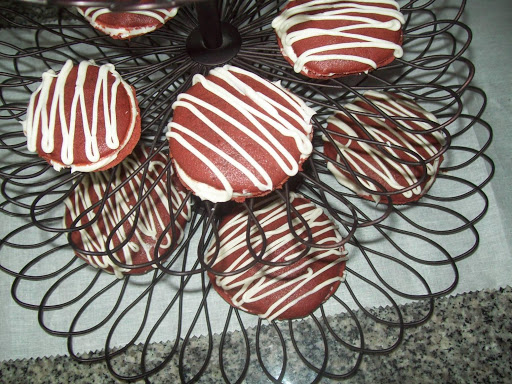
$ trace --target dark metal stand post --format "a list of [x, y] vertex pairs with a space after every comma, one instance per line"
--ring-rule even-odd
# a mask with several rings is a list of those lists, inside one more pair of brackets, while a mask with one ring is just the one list
[[218, 8], [217, 0], [203, 0], [205, 1], [200, 1], [195, 4], [196, 8], [200, 32], [206, 48], [211, 49], [219, 48], [222, 44], [222, 35], [220, 18]]
[[195, 4], [198, 21], [198, 27], [192, 31], [187, 40], [186, 45], [186, 49], [190, 57], [196, 62], [208, 66], [216, 66], [226, 63], [238, 54], [242, 44], [242, 40], [239, 32], [237, 28], [228, 22], [221, 22], [221, 18], [218, 5], [218, 0], [204, 0], [199, 1]]

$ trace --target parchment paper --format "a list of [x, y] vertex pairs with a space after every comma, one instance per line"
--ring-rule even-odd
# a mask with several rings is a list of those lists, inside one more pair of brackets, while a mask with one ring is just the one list
[[[512, 281], [511, 234], [512, 216], [510, 212], [512, 180], [509, 175], [512, 164], [510, 146], [512, 131], [507, 124], [512, 105], [510, 90], [511, 80], [509, 65], [512, 54], [512, 40], [496, 36], [512, 36], [512, 28], [509, 22], [512, 8], [508, 0], [496, 0], [490, 8], [477, 0], [469, 0], [464, 21], [473, 28], [474, 38], [467, 55], [478, 69], [474, 84], [483, 88], [488, 93], [489, 101], [484, 118], [493, 126], [495, 137], [494, 143], [488, 153], [496, 163], [496, 174], [492, 182], [485, 189], [489, 202], [489, 211], [477, 226], [480, 236], [480, 246], [473, 255], [457, 263], [460, 280], [453, 294], [509, 285]], [[9, 295], [13, 278], [0, 272], [0, 358], [4, 360], [67, 354], [66, 339], [49, 335], [39, 326], [36, 312], [19, 307]], [[177, 282], [169, 278], [157, 284], [150, 307], [150, 318], [157, 319], [164, 311], [176, 289]], [[135, 325], [121, 327], [115, 333], [113, 345], [122, 344], [130, 339], [140, 323], [144, 308], [143, 302], [128, 313], [123, 322]], [[58, 302], [80, 290], [96, 273], [92, 268], [86, 268], [63, 286], [51, 300]], [[198, 300], [201, 283], [200, 278], [193, 278], [187, 286], [186, 301], [183, 311], [183, 324], [191, 324], [198, 307]], [[210, 321], [213, 325], [212, 332], [221, 332], [225, 322], [227, 309], [223, 301], [212, 291], [208, 299]], [[442, 290], [454, 277], [453, 269], [447, 268], [426, 268], [422, 273], [434, 290]], [[348, 274], [347, 278], [357, 292], [358, 297], [365, 306], [389, 305], [373, 290]], [[104, 327], [92, 337], [78, 338], [75, 342], [76, 351], [84, 352], [103, 348], [108, 327]], [[175, 338], [178, 313], [173, 308], [164, 320], [164, 324], [154, 336], [153, 341], [167, 341]], [[44, 314], [44, 323], [56, 330], [68, 330], [71, 315], [62, 310]], [[104, 315], [111, 306], [106, 296], [103, 307], [100, 299], [83, 317], [77, 327], [93, 324], [98, 317]], [[401, 276], [393, 265], [375, 260], [376, 264], [389, 281], [399, 287], [415, 284], [413, 280], [403, 281], [394, 277]], [[43, 284], [21, 284], [19, 292], [30, 303], [37, 303], [44, 293]], [[133, 301], [150, 279], [148, 275], [129, 285], [122, 307]], [[354, 270], [371, 276], [363, 257], [354, 250], [348, 265]], [[447, 246], [452, 249], [465, 249], [469, 236], [463, 235], [450, 237]], [[3, 216], [0, 223], [2, 236], [20, 225], [16, 220], [5, 220]], [[204, 313], [192, 331], [193, 336], [206, 333]], [[471, 133], [464, 136], [465, 145], [479, 147], [479, 135]], [[487, 172], [484, 164], [478, 164], [472, 172], [471, 178], [478, 179]], [[62, 263], [70, 257], [70, 250], [55, 255], [54, 260]], [[376, 235], [369, 230], [359, 235], [364, 240], [370, 240]], [[245, 326], [255, 325], [256, 318], [244, 315]], [[435, 217], [422, 217], [422, 223], [435, 225]], [[107, 284], [113, 280], [101, 277], [98, 284]], [[329, 312], [335, 313], [339, 307], [327, 305]], [[350, 303], [350, 297], [341, 291], [340, 296]], [[120, 289], [121, 283], [112, 289], [112, 296]], [[441, 189], [434, 189], [435, 193], [442, 194], [446, 192]], [[146, 326], [142, 336], [147, 335], [150, 328]], [[399, 304], [407, 300], [394, 297]], [[418, 295], [425, 291], [418, 285]], [[233, 321], [230, 328], [236, 329], [237, 325]]]

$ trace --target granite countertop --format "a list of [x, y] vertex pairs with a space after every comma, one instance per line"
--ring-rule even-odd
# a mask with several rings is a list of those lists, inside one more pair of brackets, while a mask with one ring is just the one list
[[[348, 383], [390, 383], [394, 382], [421, 383], [433, 382], [452, 383], [494, 383], [507, 382], [512, 376], [512, 289], [508, 287], [498, 290], [486, 290], [442, 298], [436, 301], [435, 310], [430, 320], [422, 326], [407, 329], [402, 344], [394, 351], [385, 355], [365, 356], [357, 374], [346, 381]], [[0, 363], [0, 382], [7, 384], [24, 382], [39, 383], [118, 383], [109, 374], [104, 363], [90, 364], [81, 364], [64, 355], [59, 357], [30, 359], [4, 362]], [[175, 365], [171, 363], [150, 380], [155, 383], [166, 382], [179, 382], [179, 375]], [[250, 383], [271, 382], [261, 376], [253, 350], [251, 363], [245, 382]], [[206, 383], [224, 383], [218, 370], [207, 370], [200, 381]], [[421, 303], [400, 306], [404, 314], [421, 310]], [[237, 350], [232, 350], [228, 348], [225, 352], [225, 359], [236, 360], [242, 358]], [[191, 343], [199, 352], [207, 347], [207, 341], [199, 338]], [[166, 343], [155, 346], [149, 356], [158, 356], [162, 350], [166, 350]], [[382, 332], [376, 336], [384, 346], [392, 336]], [[263, 333], [262, 343], [273, 334]], [[216, 361], [218, 357], [215, 349], [211, 361]], [[377, 313], [385, 312], [387, 308], [381, 308]], [[218, 342], [219, 336], [216, 336], [214, 342]], [[347, 319], [338, 319], [341, 323]], [[293, 361], [289, 369], [293, 370]], [[250, 335], [255, 330], [248, 330]], [[235, 339], [241, 336], [234, 334]]]
[[[409, 383], [443, 382], [458, 383], [497, 383], [512, 381], [512, 288], [506, 286], [496, 289], [485, 289], [437, 299], [431, 318], [420, 326], [407, 328], [401, 345], [389, 354], [365, 355], [357, 374], [347, 379], [348, 383], [382, 382], [387, 383], [403, 381]], [[491, 8], [475, 0], [469, 0], [468, 5], [470, 11], [465, 21], [474, 31], [473, 44], [480, 50], [470, 57], [477, 69], [474, 84], [488, 92], [489, 104], [484, 117], [494, 129], [496, 137], [507, 126], [508, 114], [512, 108], [512, 100], [510, 96], [511, 74], [507, 70], [512, 49], [511, 41], [495, 40], [495, 36], [512, 36], [510, 22], [512, 7], [509, 0], [496, 0]], [[0, 362], [0, 383], [116, 383], [103, 363], [91, 364], [81, 364], [66, 356]], [[496, 179], [509, 181], [508, 171], [512, 166], [508, 140], [494, 139], [494, 153], [490, 153], [496, 164]], [[509, 242], [512, 242], [511, 196], [508, 188], [498, 188], [494, 191], [500, 210], [503, 214], [502, 220]], [[153, 377], [152, 382], [179, 382], [179, 374], [172, 360], [167, 367]], [[255, 367], [257, 363], [253, 344], [250, 366], [245, 382], [250, 383], [268, 382]], [[208, 383], [224, 382], [217, 369], [207, 369], [200, 382]], [[393, 336], [374, 328], [373, 341], [387, 346]], [[199, 353], [208, 347], [205, 338], [193, 338], [190, 348], [196, 348]], [[416, 302], [400, 307], [404, 314], [420, 311], [423, 303]], [[225, 358], [235, 361], [241, 358], [237, 349], [226, 349]], [[151, 354], [159, 355], [170, 345], [164, 343], [153, 345]], [[218, 360], [218, 349], [214, 348], [212, 363]], [[262, 339], [274, 337], [272, 333], [262, 332]], [[385, 313], [389, 308], [378, 308], [376, 314]], [[336, 320], [341, 328], [345, 319], [341, 317]], [[230, 336], [235, 341], [242, 336], [235, 333]], [[51, 16], [41, 11], [40, 20]], [[0, 5], [12, 4], [10, 1], [0, 0]], [[220, 336], [214, 336], [214, 342], [218, 345]], [[308, 353], [315, 354], [314, 344]], [[309, 327], [307, 320], [300, 326]], [[495, 56], [496, 52], [509, 57]], [[462, 278], [479, 278], [475, 275]], [[253, 334], [255, 329], [250, 329], [248, 334]], [[293, 361], [288, 368], [293, 370]], [[330, 382], [326, 379], [320, 382]]]

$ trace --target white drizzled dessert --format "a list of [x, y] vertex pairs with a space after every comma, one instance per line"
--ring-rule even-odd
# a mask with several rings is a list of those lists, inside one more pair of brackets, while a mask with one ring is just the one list
[[[266, 241], [266, 247], [263, 252], [263, 237], [255, 223], [251, 221], [250, 244], [255, 253], [261, 256], [262, 261], [276, 263], [293, 262], [289, 265], [268, 265], [255, 261], [249, 250], [246, 236], [249, 216], [242, 207], [221, 220], [218, 230], [219, 241], [213, 243], [206, 257], [212, 271], [209, 276], [217, 292], [231, 305], [269, 320], [299, 318], [309, 315], [333, 294], [344, 279], [344, 272], [347, 253], [341, 244], [342, 238], [332, 220], [324, 214], [322, 209], [300, 195], [291, 192], [290, 203], [307, 223], [307, 228], [296, 214], [291, 214], [292, 223], [296, 236], [292, 233], [287, 218], [289, 214], [284, 201], [274, 194], [258, 200], [254, 205], [253, 213], [262, 228]], [[295, 236], [314, 245], [309, 250]]]
[[194, 75], [193, 86], [186, 92], [178, 96], [178, 100], [173, 104], [174, 116], [167, 134], [170, 144], [170, 154], [173, 159], [177, 173], [184, 185], [202, 199], [218, 202], [233, 200], [241, 201], [248, 197], [265, 195], [278, 188], [291, 176], [295, 176], [312, 151], [312, 127], [310, 120], [314, 112], [299, 98], [283, 88], [277, 83], [271, 83], [248, 71], [227, 65], [212, 70], [208, 76]]
[[42, 74], [42, 82], [32, 95], [28, 106], [26, 120], [22, 123], [29, 151], [36, 152], [56, 169], [69, 168], [73, 171], [81, 171], [88, 172], [106, 169], [114, 166], [130, 153], [140, 138], [140, 118], [138, 105], [133, 88], [123, 80], [112, 64], [97, 66], [86, 60], [75, 66], [69, 59], [57, 75], [52, 69]]
[[295, 0], [288, 2], [283, 12], [273, 20], [272, 25], [279, 39], [283, 56], [292, 63], [295, 72], [314, 78], [323, 78], [334, 77], [365, 72], [387, 64], [403, 55], [401, 28], [405, 21], [395, 0]]
[[106, 34], [115, 39], [128, 39], [137, 36], [143, 35], [158, 29], [177, 14], [179, 8], [137, 10], [120, 12], [112, 12], [110, 9], [101, 7], [77, 7], [78, 12], [96, 29]]
[[[147, 170], [136, 171], [151, 154], [146, 147], [137, 149], [116, 168], [112, 183], [108, 189], [111, 172], [99, 172], [87, 174], [73, 192], [65, 201], [65, 226], [70, 229], [84, 226], [86, 228], [72, 231], [70, 235], [72, 243], [77, 247], [76, 254], [90, 264], [114, 274], [120, 278], [125, 274], [138, 274], [150, 271], [154, 265], [132, 269], [117, 266], [107, 254], [107, 243], [108, 237], [114, 229], [122, 220], [126, 220], [115, 232], [108, 247], [111, 251], [126, 241], [123, 247], [112, 254], [117, 261], [127, 265], [134, 266], [149, 262], [171, 250], [180, 243], [184, 235], [185, 226], [191, 215], [190, 198], [182, 210], [176, 217], [170, 229], [165, 230], [171, 221], [169, 202], [170, 199], [174, 215], [188, 194], [174, 177], [171, 191], [168, 190], [166, 173], [157, 183], [157, 177], [163, 173], [168, 160], [167, 156], [159, 153], [154, 156], [149, 163]], [[121, 189], [106, 199], [105, 204], [98, 216], [99, 207], [90, 210], [73, 225], [72, 224], [82, 213], [103, 199], [105, 195], [125, 182], [127, 178], [131, 178]], [[138, 214], [137, 226], [133, 228], [137, 211], [129, 213], [139, 201], [138, 197], [142, 187], [142, 195], [149, 193], [142, 200]], [[161, 236], [162, 238], [158, 252], [154, 249]], [[173, 225], [176, 238], [172, 238]], [[100, 253], [92, 256], [86, 252]], [[128, 237], [134, 228], [133, 236]], [[149, 191], [154, 186], [153, 191]]]
[[[358, 173], [357, 179], [349, 172], [329, 161], [327, 167], [341, 184], [356, 192], [360, 196], [380, 202], [381, 197], [371, 191], [387, 192], [395, 192], [391, 195], [392, 203], [401, 204], [417, 200], [427, 192], [433, 183], [438, 172], [442, 159], [440, 152], [446, 144], [445, 134], [441, 131], [435, 131], [438, 124], [436, 117], [411, 100], [390, 93], [367, 91], [363, 96], [376, 106], [374, 107], [367, 102], [359, 98], [344, 106], [350, 113], [337, 112], [328, 119], [328, 130], [342, 156], [352, 170]], [[327, 137], [323, 135], [325, 155], [342, 164], [341, 157]], [[397, 121], [403, 128], [399, 127], [389, 119], [380, 116], [375, 107]], [[380, 146], [356, 139], [371, 140], [382, 144]], [[371, 180], [375, 180], [384, 187], [384, 191], [378, 188]], [[370, 136], [363, 132], [357, 123], [361, 124]], [[376, 113], [375, 117], [364, 116], [368, 113]], [[351, 137], [349, 138], [338, 136], [336, 132]], [[425, 164], [425, 169], [421, 162], [423, 160]], [[429, 133], [423, 133], [430, 130], [434, 131]], [[368, 176], [369, 180], [362, 176]], [[395, 159], [406, 161], [401, 162]]]

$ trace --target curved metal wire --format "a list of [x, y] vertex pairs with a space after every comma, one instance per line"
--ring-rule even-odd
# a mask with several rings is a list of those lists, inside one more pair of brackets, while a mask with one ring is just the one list
[[[194, 6], [183, 0], [177, 16], [158, 31], [127, 41], [116, 41], [96, 31], [70, 8], [61, 8], [51, 23], [40, 23], [22, 12], [0, 7], [0, 22], [24, 34], [18, 46], [0, 37], [0, 195], [0, 215], [17, 223], [0, 239], [0, 269], [13, 277], [11, 296], [21, 306], [38, 312], [39, 325], [50, 334], [66, 338], [69, 354], [79, 362], [105, 362], [112, 376], [122, 380], [153, 380], [169, 365], [178, 366], [176, 381], [193, 382], [214, 371], [227, 382], [242, 382], [262, 373], [271, 381], [317, 382], [323, 378], [339, 380], [356, 375], [364, 355], [385, 354], [399, 347], [407, 327], [418, 326], [431, 317], [436, 297], [452, 292], [460, 278], [457, 262], [473, 254], [479, 243], [477, 225], [490, 205], [483, 189], [494, 175], [494, 162], [485, 154], [492, 139], [492, 128], [481, 118], [487, 102], [484, 92], [472, 86], [474, 65], [463, 56], [471, 43], [471, 29], [460, 20], [466, 1], [449, 18], [437, 16], [437, 0], [401, 2], [405, 18], [404, 57], [370, 73], [340, 79], [312, 80], [295, 73], [281, 55], [271, 23], [285, 0], [219, 1], [220, 20], [237, 28], [242, 40], [239, 52], [227, 62], [256, 73], [269, 80], [278, 81], [316, 110], [313, 154], [303, 166], [303, 170], [278, 192], [286, 207], [291, 234], [308, 249], [319, 245], [312, 242], [312, 230], [290, 202], [290, 191], [299, 192], [323, 209], [337, 225], [344, 239], [335, 247], [345, 246], [349, 252], [346, 279], [332, 298], [307, 319], [286, 322], [257, 320], [219, 300], [208, 281], [207, 273], [230, 274], [211, 270], [218, 253], [219, 223], [235, 204], [202, 202], [189, 193], [170, 221], [190, 202], [193, 212], [182, 242], [164, 251], [162, 244], [170, 231], [174, 240], [175, 228], [170, 222], [156, 243], [152, 272], [144, 276], [130, 276], [121, 281], [101, 271], [94, 271], [74, 255], [77, 245], [70, 241], [72, 232], [91, 226], [110, 199], [118, 194], [125, 183], [112, 189], [110, 183], [103, 198], [85, 211], [96, 213], [89, 223], [67, 227], [63, 225], [64, 201], [76, 189], [84, 176], [79, 173], [58, 172], [27, 150], [20, 122], [24, 119], [28, 99], [40, 81], [38, 73], [50, 69], [58, 70], [66, 60], [111, 63], [136, 90], [142, 116], [142, 142], [153, 153], [169, 154], [165, 132], [176, 96], [190, 88], [193, 74], [206, 74], [210, 67], [193, 60], [187, 52], [187, 39], [199, 25]], [[325, 121], [335, 110], [351, 114], [344, 106], [369, 90], [389, 91], [412, 99], [437, 117], [440, 123], [421, 135], [441, 130], [448, 141], [438, 155], [445, 159], [433, 188], [418, 202], [395, 206], [382, 186], [377, 193], [382, 196], [378, 206], [336, 183], [326, 166], [330, 162], [360, 177], [346, 162], [336, 162], [323, 155], [323, 136], [333, 139]], [[240, 205], [248, 213], [247, 242], [253, 261], [246, 269], [257, 263], [273, 264], [262, 259], [266, 245], [264, 232], [254, 213], [252, 199]], [[112, 253], [126, 246], [126, 241], [115, 245], [112, 239], [127, 222], [137, 223], [141, 206], [151, 191], [142, 182], [130, 213], [109, 233], [104, 255], [123, 268], [135, 268], [115, 260]], [[366, 306], [358, 292], [363, 287], [375, 293], [389, 310], [387, 316], [378, 316]], [[156, 0], [140, 5], [137, 1], [107, 2], [117, 10], [168, 5], [176, 1]], [[376, 345], [371, 330], [375, 325], [393, 332], [393, 340], [388, 346]], [[407, 132], [404, 123], [416, 119], [391, 116], [374, 106], [376, 111], [365, 115], [386, 119]], [[397, 302], [424, 302], [425, 309], [411, 317], [403, 315]], [[100, 351], [86, 355], [80, 349], [81, 340], [90, 338], [101, 340]], [[163, 339], [173, 341], [158, 358], [151, 354], [153, 343]], [[450, 278], [438, 285], [427, 276], [443, 267]], [[249, 241], [252, 230], [264, 238], [261, 251], [255, 251]], [[87, 283], [75, 291], [63, 292], [83, 273]], [[306, 236], [299, 236], [290, 221], [297, 219], [305, 229]], [[204, 332], [205, 348], [197, 351], [195, 335]], [[369, 135], [365, 141], [376, 146], [385, 155], [394, 157]], [[238, 361], [227, 361], [228, 349], [240, 350]], [[146, 177], [151, 156], [135, 171]], [[452, 239], [462, 237], [466, 240], [457, 248], [449, 247]], [[264, 355], [268, 348], [278, 352], [273, 362]], [[58, 0], [51, 3], [69, 6], [82, 2]], [[130, 337], [121, 341], [118, 334], [131, 329]], [[469, 138], [476, 134], [481, 138], [477, 148]], [[426, 160], [401, 162], [418, 164], [425, 171]], [[170, 174], [170, 161], [158, 180]], [[429, 217], [437, 217], [444, 225], [433, 225]], [[483, 170], [476, 176], [470, 176], [472, 167]], [[317, 354], [306, 347], [318, 343]], [[64, 319], [55, 325], [53, 313]], [[213, 256], [207, 260], [205, 254], [212, 248]], [[90, 312], [103, 310], [91, 320]], [[56, 263], [55, 254], [66, 256]], [[226, 315], [218, 328], [220, 314]], [[170, 190], [172, 181], [167, 176], [167, 186]], [[38, 294], [29, 294], [35, 286]], [[394, 148], [409, 153], [408, 148]]]

